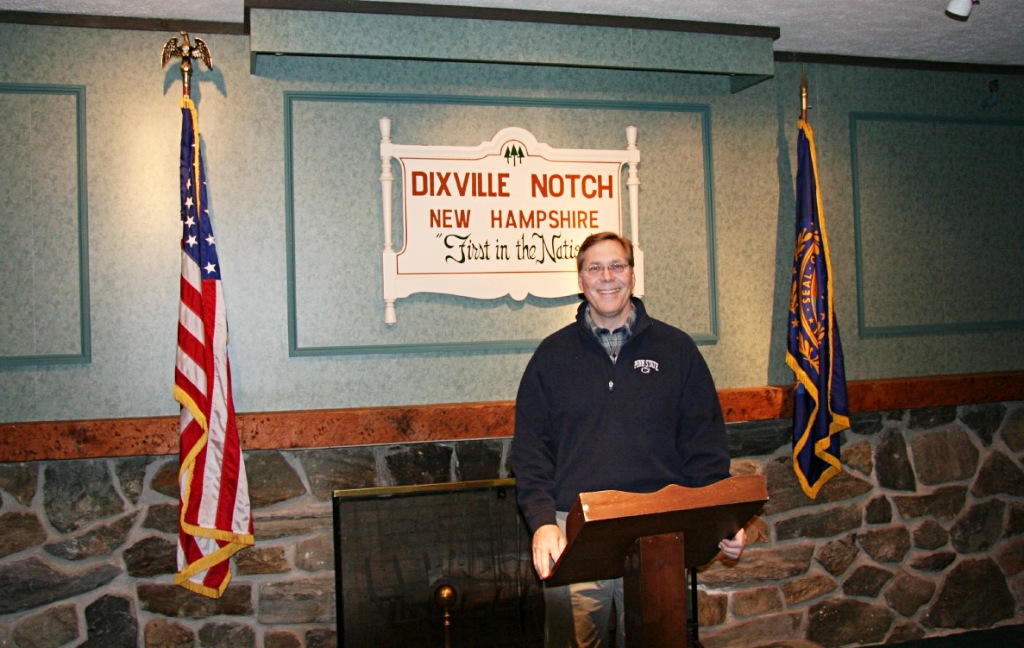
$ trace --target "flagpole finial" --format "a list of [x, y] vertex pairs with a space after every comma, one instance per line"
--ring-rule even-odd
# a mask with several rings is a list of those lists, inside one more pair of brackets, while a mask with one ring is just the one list
[[203, 61], [208, 69], [212, 69], [212, 56], [208, 47], [202, 39], [194, 38], [194, 45], [190, 43], [189, 34], [185, 31], [179, 31], [184, 41], [179, 44], [178, 37], [173, 37], [166, 42], [163, 48], [161, 59], [161, 67], [165, 67], [171, 59], [177, 57], [181, 57], [180, 69], [183, 81], [183, 97], [191, 98], [191, 79], [193, 70], [191, 59], [199, 59]]
[[806, 67], [802, 67], [802, 71], [800, 92], [801, 102], [801, 119], [805, 122], [807, 121], [808, 101], [808, 93], [806, 73]]

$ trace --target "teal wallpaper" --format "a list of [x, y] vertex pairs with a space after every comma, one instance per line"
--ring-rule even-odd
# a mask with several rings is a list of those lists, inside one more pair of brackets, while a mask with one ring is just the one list
[[[800, 65], [776, 64], [774, 78], [732, 95], [723, 76], [418, 61], [267, 57], [252, 74], [247, 37], [199, 34], [212, 48], [215, 70], [198, 69], [194, 82], [213, 218], [225, 284], [236, 405], [241, 412], [512, 399], [531, 344], [507, 343], [538, 338], [569, 320], [574, 300], [474, 300], [425, 294], [399, 301], [399, 324], [383, 325], [379, 263], [382, 243], [377, 118], [391, 117], [395, 142], [473, 145], [514, 124], [556, 147], [622, 147], [626, 125], [639, 127], [641, 239], [648, 263], [647, 302], [653, 314], [689, 330], [701, 344], [720, 388], [790, 383], [783, 345], [793, 240], [793, 153], [799, 104]], [[68, 181], [79, 146], [70, 105], [47, 106], [46, 132], [57, 143], [34, 148], [33, 167], [60, 170], [60, 184], [41, 173], [0, 176], [5, 202], [0, 212], [5, 257], [30, 249], [22, 237], [51, 234], [34, 255], [49, 263], [49, 278], [34, 278], [31, 267], [5, 260], [0, 356], [82, 353], [82, 330], [91, 353], [68, 365], [0, 365], [0, 421], [16, 421], [166, 415], [178, 411], [171, 395], [178, 297], [179, 243], [177, 180], [180, 80], [176, 67], [158, 68], [160, 48], [172, 34], [0, 24], [0, 88], [31, 85], [83, 88], [85, 186], [80, 193]], [[1018, 369], [1024, 364], [1024, 332], [1014, 327], [934, 330], [922, 324], [1020, 321], [1021, 238], [1019, 121], [1024, 111], [1022, 78], [1001, 78], [1000, 102], [985, 110], [987, 75], [810, 65], [811, 103], [848, 373], [851, 379]], [[961, 160], [954, 167], [996, 193], [964, 215], [960, 202], [942, 205], [940, 238], [899, 188], [927, 195], [935, 170], [887, 144], [881, 130], [851, 141], [852, 113], [907, 115], [974, 120], [964, 128], [946, 126], [942, 136], [974, 147], [976, 137], [1005, 142], [983, 169]], [[21, 214], [27, 190], [44, 196], [57, 207], [37, 212], [35, 234], [27, 234]], [[78, 200], [87, 202], [86, 254], [79, 265], [74, 230]], [[936, 154], [936, 142], [895, 119], [896, 135]], [[862, 335], [858, 321], [870, 327], [908, 326], [896, 337]], [[0, 142], [15, 142], [16, 116], [0, 118]], [[905, 181], [886, 185], [884, 155]], [[984, 270], [996, 259], [1005, 275], [995, 282]], [[970, 229], [971, 222], [994, 228], [992, 241]], [[863, 176], [868, 157], [882, 175]], [[26, 321], [45, 343], [28, 342]], [[89, 282], [84, 300], [76, 290], [81, 277]], [[5, 111], [20, 96], [3, 93]]]
[[[847, 371], [851, 378], [890, 377], [1020, 369], [1024, 364], [1020, 278], [1024, 268], [1024, 212], [1021, 201], [1024, 100], [1024, 76], [815, 65], [808, 67], [812, 124], [815, 131], [836, 288], [836, 307], [842, 329]], [[780, 66], [776, 81], [780, 96], [799, 97], [799, 65]], [[790, 159], [795, 140], [795, 111], [785, 135]], [[996, 77], [1000, 84], [999, 101], [992, 106], [989, 84]]]

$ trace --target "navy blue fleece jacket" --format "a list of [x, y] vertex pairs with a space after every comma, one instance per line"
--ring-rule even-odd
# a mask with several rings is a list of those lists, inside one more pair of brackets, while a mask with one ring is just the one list
[[649, 317], [640, 299], [632, 298], [637, 317], [633, 333], [614, 364], [584, 321], [585, 302], [578, 311], [576, 321], [543, 340], [528, 363], [518, 390], [511, 460], [519, 505], [531, 530], [555, 522], [555, 510], [568, 511], [581, 492], [608, 490], [650, 493], [672, 483], [695, 488], [729, 477], [729, 457], [723, 416], [712, 376], [693, 339], [675, 327]]

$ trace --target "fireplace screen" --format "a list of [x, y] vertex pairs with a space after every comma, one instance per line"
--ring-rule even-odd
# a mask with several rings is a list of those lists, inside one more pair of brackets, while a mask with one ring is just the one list
[[530, 534], [516, 506], [513, 478], [414, 486], [335, 490], [333, 498], [336, 594], [339, 646], [374, 648], [448, 646], [455, 648], [543, 645], [543, 599], [541, 586], [532, 567]]

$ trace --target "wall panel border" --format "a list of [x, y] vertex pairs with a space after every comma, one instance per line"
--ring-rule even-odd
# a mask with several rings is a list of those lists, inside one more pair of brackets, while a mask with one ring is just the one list
[[75, 140], [77, 223], [77, 248], [73, 251], [77, 256], [77, 290], [79, 309], [74, 318], [78, 322], [79, 334], [79, 351], [75, 353], [62, 353], [0, 356], [0, 369], [22, 367], [55, 365], [88, 364], [91, 360], [91, 341], [90, 320], [88, 209], [87, 190], [86, 87], [75, 85], [0, 84], [0, 94], [37, 96], [44, 95], [71, 96], [74, 101]]
[[656, 112], [674, 112], [697, 114], [701, 122], [701, 154], [703, 159], [708, 295], [707, 329], [690, 333], [694, 340], [701, 345], [716, 344], [719, 334], [714, 186], [710, 107], [704, 104], [664, 102], [638, 102], [603, 100], [581, 100], [453, 95], [396, 94], [382, 93], [289, 91], [284, 93], [284, 164], [288, 334], [289, 357], [390, 354], [530, 352], [538, 345], [541, 339], [528, 339], [400, 344], [367, 344], [316, 346], [301, 346], [298, 339], [296, 283], [296, 233], [293, 123], [295, 105], [301, 102], [344, 103], [348, 102], [440, 105], [562, 108]]

